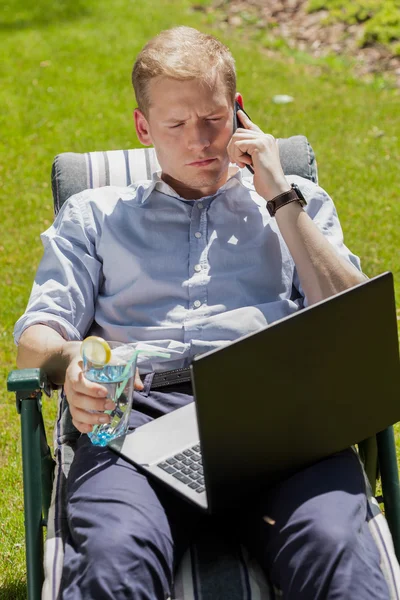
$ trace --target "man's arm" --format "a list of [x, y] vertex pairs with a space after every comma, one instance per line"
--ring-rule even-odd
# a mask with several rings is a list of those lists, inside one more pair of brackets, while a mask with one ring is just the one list
[[[18, 368], [44, 368], [51, 381], [56, 384], [63, 384], [67, 397], [73, 422], [76, 428], [82, 433], [88, 433], [95, 424], [107, 422], [110, 418], [101, 411], [113, 408], [112, 401], [106, 401], [106, 389], [85, 379], [82, 370], [82, 363], [80, 355], [80, 342], [65, 341], [63, 337], [50, 327], [40, 324], [36, 324], [27, 328], [21, 335], [18, 346], [17, 363]], [[95, 413], [90, 411], [100, 411]]]
[[[339, 255], [308, 215], [296, 201], [277, 209], [275, 217], [284, 241], [287, 245], [296, 266], [300, 282], [309, 305], [317, 302], [360, 283], [365, 280], [365, 276], [361, 273], [349, 262]], [[237, 112], [245, 129], [237, 129], [228, 147], [229, 157], [241, 167], [251, 163], [254, 169], [254, 183], [257, 193], [267, 201], [291, 189], [281, 167], [277, 142], [271, 135], [265, 134], [241, 111]]]
[[293, 202], [280, 208], [276, 213], [275, 217], [283, 238], [288, 247], [296, 266], [300, 282], [309, 304], [312, 304], [365, 281], [365, 276], [348, 261], [339, 255], [308, 215], [297, 202]]
[[79, 356], [80, 350], [80, 341], [67, 341], [56, 331], [51, 327], [41, 324], [36, 324], [27, 328], [22, 334], [18, 344], [17, 361], [18, 368], [44, 368], [49, 378], [54, 384], [59, 385], [64, 384], [66, 370], [73, 359]]
[[112, 401], [106, 399], [107, 391], [104, 387], [85, 379], [82, 369], [82, 361], [80, 355], [80, 342], [67, 342], [63, 337], [50, 327], [41, 324], [37, 324], [29, 327], [23, 332], [19, 341], [17, 359], [17, 367], [22, 368], [36, 368], [43, 367], [54, 384], [64, 384], [64, 389], [67, 396], [73, 423], [81, 433], [88, 433], [95, 424], [109, 422], [109, 416], [102, 411], [114, 408]]
[[[88, 433], [95, 424], [110, 422], [110, 417], [102, 411], [114, 409], [114, 404], [107, 396], [107, 389], [100, 385], [85, 378], [82, 368], [82, 360], [80, 354], [80, 348], [81, 342], [67, 341], [52, 328], [41, 324], [29, 326], [22, 334], [18, 344], [17, 364], [18, 368], [44, 368], [51, 381], [58, 385], [64, 384], [64, 388], [68, 401], [73, 422], [76, 428], [82, 433]], [[134, 381], [135, 389], [144, 389], [138, 371]]]

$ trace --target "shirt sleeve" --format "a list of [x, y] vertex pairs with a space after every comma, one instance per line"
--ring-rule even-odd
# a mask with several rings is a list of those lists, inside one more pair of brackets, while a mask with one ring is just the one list
[[44, 253], [36, 274], [26, 311], [17, 322], [14, 329], [14, 338], [17, 345], [24, 330], [33, 324], [45, 324], [53, 328], [68, 340], [82, 340], [94, 318], [94, 308], [102, 277], [101, 262], [96, 255], [96, 224], [83, 193], [72, 197], [65, 203], [52, 226], [40, 236], [44, 247]]
[[[361, 272], [361, 266], [359, 257], [352, 253], [345, 245], [343, 233], [335, 206], [333, 201], [324, 189], [311, 182], [298, 177], [291, 177], [289, 181], [298, 184], [307, 202], [305, 209], [309, 216], [332, 245], [340, 256], [351, 263]], [[304, 299], [304, 306], [308, 305], [307, 299], [300, 283], [296, 267], [294, 271], [293, 283], [295, 287]]]

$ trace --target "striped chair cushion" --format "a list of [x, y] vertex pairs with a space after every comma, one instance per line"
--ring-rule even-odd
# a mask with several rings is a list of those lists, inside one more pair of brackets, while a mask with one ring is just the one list
[[[238, 544], [224, 539], [213, 531], [207, 530], [192, 545], [183, 556], [176, 575], [174, 594], [170, 600], [278, 600], [282, 593], [271, 585], [257, 563], [249, 556], [244, 548]], [[54, 446], [57, 463], [54, 480], [52, 501], [49, 513], [45, 551], [45, 579], [42, 600], [56, 600], [60, 579], [64, 552], [63, 548], [66, 533], [65, 494], [66, 481], [74, 454], [74, 444], [79, 434], [72, 424], [64, 395], [60, 392], [59, 405], [59, 416], [55, 430]], [[368, 510], [368, 520], [371, 533], [379, 550], [381, 558], [381, 567], [388, 584], [391, 600], [400, 600], [400, 570], [395, 554], [392, 539], [386, 522], [372, 493], [366, 476], [366, 487], [369, 499]]]
[[[73, 153], [64, 153], [55, 157], [52, 169], [52, 184], [55, 212], [57, 214], [65, 200], [74, 194], [87, 189], [110, 185], [123, 187], [139, 181], [151, 179], [152, 173], [160, 169], [154, 148], [129, 149], [100, 152], [91, 152], [83, 154]], [[307, 139], [302, 135], [279, 140], [280, 157], [285, 174], [295, 174], [311, 180], [317, 183], [318, 179], [317, 168], [314, 152]], [[245, 169], [245, 174], [250, 174]]]

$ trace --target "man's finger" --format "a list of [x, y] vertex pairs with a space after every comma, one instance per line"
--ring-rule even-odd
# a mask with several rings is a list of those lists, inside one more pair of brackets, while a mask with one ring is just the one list
[[241, 153], [241, 155], [237, 158], [236, 163], [239, 167], [239, 168], [243, 168], [247, 166], [253, 166], [252, 159], [250, 155], [246, 153]]
[[85, 434], [89, 433], [93, 429], [93, 425], [86, 424], [73, 419], [72, 421], [74, 425], [79, 432]]
[[113, 408], [114, 404], [112, 400], [107, 398], [99, 399], [83, 394], [75, 392], [72, 397], [70, 395], [69, 403], [72, 407], [88, 411], [103, 411], [108, 409]]
[[242, 124], [245, 129], [262, 132], [260, 131], [262, 131], [258, 126], [253, 123], [249, 117], [245, 114], [243, 110], [238, 110], [237, 114], [239, 118], [240, 123]]
[[143, 390], [144, 386], [142, 380], [141, 380], [138, 368], [136, 368], [134, 383], [134, 389], [141, 390]]
[[75, 421], [89, 425], [104, 424], [110, 422], [110, 416], [103, 412], [90, 412], [81, 409], [76, 407], [70, 407], [71, 416]]
[[246, 129], [242, 127], [239, 127], [235, 132], [234, 136], [235, 140], [242, 139], [258, 139], [260, 136], [260, 131], [252, 129]]
[[83, 363], [81, 359], [72, 361], [66, 372], [64, 388], [67, 394], [72, 392], [73, 393], [78, 392], [89, 396], [106, 398], [107, 394], [107, 389], [101, 385], [86, 378], [82, 369]]
[[72, 384], [74, 391], [84, 394], [88, 396], [99, 397], [106, 397], [108, 392], [106, 388], [100, 384], [93, 382], [86, 378], [82, 371], [78, 374], [78, 378]]

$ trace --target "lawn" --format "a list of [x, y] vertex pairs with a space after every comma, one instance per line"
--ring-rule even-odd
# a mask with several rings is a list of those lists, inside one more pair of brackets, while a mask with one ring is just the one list
[[[0, 599], [25, 598], [24, 582], [25, 578], [23, 517], [20, 459], [19, 424], [13, 397], [6, 392], [6, 375], [15, 365], [15, 350], [12, 338], [13, 325], [25, 308], [34, 273], [42, 252], [39, 235], [52, 221], [50, 169], [53, 158], [59, 152], [113, 149], [137, 146], [131, 115], [135, 103], [129, 76], [135, 55], [147, 40], [160, 30], [178, 24], [190, 24], [206, 31], [213, 31], [213, 15], [191, 10], [190, 0], [114, 0], [111, 4], [105, 0], [7, 0], [0, 10], [0, 46], [2, 58], [0, 65], [0, 188], [1, 192], [0, 293], [2, 304], [0, 323], [0, 416], [1, 422], [0, 487], [2, 494], [0, 505]], [[332, 195], [341, 218], [347, 245], [361, 257], [364, 271], [371, 276], [390, 269], [394, 273], [398, 299], [400, 294], [399, 230], [400, 220], [399, 168], [400, 152], [399, 90], [393, 89], [381, 79], [369, 85], [352, 79], [347, 63], [336, 58], [312, 59], [305, 54], [285, 51], [271, 58], [253, 36], [215, 32], [229, 45], [236, 59], [239, 89], [244, 95], [246, 109], [263, 129], [280, 138], [301, 133], [308, 137], [317, 155], [321, 183]], [[272, 102], [274, 94], [290, 94], [295, 100], [291, 104], [277, 105]], [[49, 426], [54, 414], [54, 406], [46, 400], [47, 422]]]

